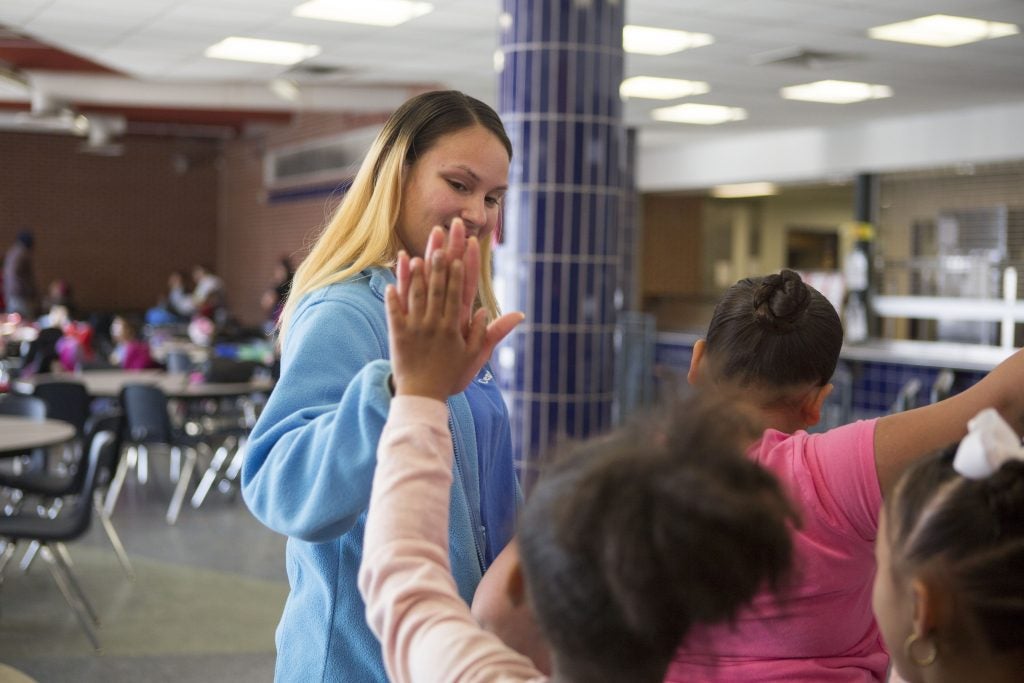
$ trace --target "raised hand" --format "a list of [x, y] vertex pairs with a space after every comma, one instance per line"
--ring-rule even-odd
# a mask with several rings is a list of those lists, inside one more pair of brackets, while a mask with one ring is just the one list
[[[509, 313], [487, 325], [486, 311], [481, 310], [471, 317], [468, 329], [462, 325], [461, 318], [467, 279], [465, 262], [459, 258], [449, 263], [442, 252], [435, 251], [428, 266], [423, 260], [400, 255], [398, 272], [400, 287], [389, 286], [386, 295], [392, 365], [396, 394], [425, 396], [442, 400], [465, 389], [489, 357], [494, 348], [523, 318], [522, 313]], [[479, 248], [471, 237], [466, 252]]]
[[[423, 258], [424, 262], [430, 264], [434, 253], [442, 252], [448, 265], [459, 258], [464, 261], [466, 282], [463, 291], [463, 299], [460, 320], [464, 330], [468, 328], [478, 288], [480, 269], [480, 258], [479, 243], [473, 238], [467, 239], [464, 221], [454, 217], [447, 235], [442, 227], [435, 226], [428, 237]], [[400, 253], [397, 269], [399, 293], [404, 302], [407, 297], [403, 285], [408, 283], [408, 278], [403, 279], [401, 254]], [[425, 268], [422, 275], [426, 277], [430, 271]], [[470, 242], [477, 242], [471, 249]], [[407, 258], [405, 266], [410, 262]]]

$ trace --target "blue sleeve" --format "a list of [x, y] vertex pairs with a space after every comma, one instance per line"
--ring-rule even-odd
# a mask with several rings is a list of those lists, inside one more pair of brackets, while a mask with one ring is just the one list
[[315, 294], [316, 299], [300, 303], [283, 352], [281, 377], [250, 436], [242, 474], [244, 499], [256, 517], [271, 529], [288, 536], [315, 543], [330, 541], [347, 532], [367, 507], [376, 460], [376, 451], [391, 399], [386, 380], [390, 371], [382, 309], [377, 325], [356, 303]]

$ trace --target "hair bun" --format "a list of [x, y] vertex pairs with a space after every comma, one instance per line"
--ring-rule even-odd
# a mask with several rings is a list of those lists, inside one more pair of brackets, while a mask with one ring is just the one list
[[811, 303], [811, 291], [796, 272], [786, 269], [777, 274], [764, 277], [753, 294], [754, 317], [758, 322], [777, 332], [787, 332], [792, 330]]

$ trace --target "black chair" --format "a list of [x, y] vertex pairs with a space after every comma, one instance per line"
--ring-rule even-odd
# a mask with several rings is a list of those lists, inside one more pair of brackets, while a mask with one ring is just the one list
[[[201, 440], [178, 429], [171, 423], [167, 396], [159, 387], [143, 384], [129, 384], [124, 386], [120, 394], [120, 402], [125, 415], [126, 427], [127, 458], [120, 466], [108, 493], [105, 509], [108, 514], [112, 513], [128, 468], [135, 466], [140, 481], [145, 482], [148, 478], [148, 447], [155, 445], [166, 447], [171, 456], [170, 479], [176, 484], [166, 516], [167, 522], [172, 524], [176, 522], [197, 462], [197, 449], [205, 447]], [[183, 465], [180, 460], [183, 453], [185, 458]]]
[[916, 377], [912, 377], [902, 385], [890, 409], [890, 413], [896, 413], [917, 408], [920, 404], [920, 395], [922, 388], [922, 383], [920, 379]]
[[47, 417], [47, 407], [45, 402], [41, 399], [37, 397], [13, 394], [0, 394], [0, 415], [19, 416], [41, 421]]
[[50, 418], [64, 421], [74, 425], [77, 434], [80, 438], [85, 436], [85, 426], [90, 414], [90, 397], [84, 385], [79, 382], [55, 381], [38, 383], [35, 387], [32, 395], [41, 399], [46, 403], [46, 416]]
[[57, 361], [59, 357], [56, 348], [57, 343], [63, 335], [60, 329], [53, 328], [45, 328], [40, 331], [36, 339], [23, 345], [22, 364], [20, 375], [27, 377], [35, 374], [49, 372], [53, 362]]
[[[14, 394], [0, 394], [0, 415], [23, 417], [39, 421], [46, 419], [47, 415], [47, 408], [46, 403], [37, 397]], [[19, 473], [25, 470], [40, 470], [46, 467], [46, 449], [35, 449], [15, 454], [10, 460], [15, 473]]]
[[166, 355], [165, 362], [166, 368], [169, 373], [187, 373], [191, 372], [194, 366], [192, 359], [187, 351], [179, 349], [169, 351]]
[[[112, 446], [102, 451], [93, 498], [94, 508], [126, 576], [133, 581], [135, 576], [134, 571], [123, 545], [102, 503], [103, 495], [113, 478], [118, 466], [122, 449], [122, 437], [124, 418], [121, 412], [112, 412], [90, 419], [87, 431], [85, 454], [91, 453], [93, 443], [102, 433], [114, 434]], [[83, 491], [88, 470], [87, 457], [82, 457], [70, 476], [57, 476], [46, 473], [34, 473], [22, 475], [0, 475], [0, 485], [20, 490], [22, 496], [29, 495], [40, 497], [47, 504], [37, 507], [39, 513], [52, 518], [62, 513], [64, 497]], [[34, 542], [26, 551], [21, 562], [21, 571], [27, 571], [40, 545]]]
[[95, 649], [101, 649], [93, 624], [99, 623], [96, 613], [87, 599], [71, 569], [64, 543], [81, 537], [89, 527], [100, 465], [103, 460], [115, 457], [112, 452], [116, 447], [116, 433], [108, 431], [96, 433], [90, 445], [81, 488], [69, 503], [65, 504], [63, 514], [53, 519], [26, 512], [0, 517], [0, 537], [7, 540], [0, 555], [0, 576], [14, 553], [17, 542], [24, 540], [37, 541], [40, 547], [39, 553], [47, 563], [54, 580]]

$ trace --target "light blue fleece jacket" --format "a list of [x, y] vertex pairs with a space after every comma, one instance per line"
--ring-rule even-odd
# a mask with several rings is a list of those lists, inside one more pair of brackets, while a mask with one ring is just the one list
[[[353, 278], [310, 293], [298, 305], [282, 353], [282, 374], [251, 434], [242, 473], [243, 497], [257, 518], [272, 529], [287, 536], [286, 563], [291, 589], [276, 636], [278, 654], [275, 681], [338, 681], [370, 683], [386, 681], [378, 642], [365, 623], [365, 608], [356, 583], [377, 447], [390, 404], [387, 329], [382, 293], [395, 276], [388, 270], [373, 267]], [[482, 574], [485, 542], [480, 517], [480, 487], [474, 419], [464, 393], [448, 399], [455, 456], [449, 529], [451, 567], [461, 596], [469, 603]], [[502, 429], [508, 430], [507, 415], [502, 414]]]

